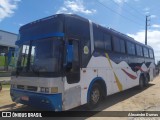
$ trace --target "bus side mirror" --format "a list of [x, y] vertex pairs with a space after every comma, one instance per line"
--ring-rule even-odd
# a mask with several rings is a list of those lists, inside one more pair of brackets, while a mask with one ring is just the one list
[[67, 45], [67, 50], [66, 63], [66, 71], [70, 71], [72, 69], [73, 55], [73, 45], [71, 39]]

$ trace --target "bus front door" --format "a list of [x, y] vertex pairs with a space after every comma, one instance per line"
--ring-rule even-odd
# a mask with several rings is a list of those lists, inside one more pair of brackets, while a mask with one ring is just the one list
[[79, 59], [80, 61], [79, 52], [79, 41], [75, 40], [69, 40], [69, 42], [67, 48], [67, 60], [66, 71], [66, 75], [68, 84], [78, 83], [80, 79], [80, 63]]

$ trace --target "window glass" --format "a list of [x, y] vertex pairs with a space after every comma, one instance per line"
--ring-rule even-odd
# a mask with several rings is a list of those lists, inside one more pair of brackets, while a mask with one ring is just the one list
[[106, 34], [104, 34], [104, 40], [105, 46], [105, 50], [111, 50], [111, 36]]
[[120, 40], [120, 51], [121, 53], [125, 53], [125, 41], [124, 40]]
[[78, 46], [78, 42], [76, 41], [74, 41], [72, 42], [73, 46], [73, 64], [72, 62], [73, 66], [72, 65], [73, 69], [74, 70], [78, 70], [80, 65], [79, 64], [79, 57]]
[[147, 48], [143, 47], [144, 55], [144, 57], [149, 57], [148, 50]]
[[127, 42], [127, 50], [128, 54], [135, 55], [135, 45], [133, 43], [129, 42]]
[[120, 42], [118, 38], [116, 37], [114, 37], [113, 40], [114, 51], [116, 52], [120, 52]]
[[103, 35], [103, 32], [99, 30], [100, 29], [96, 27], [98, 26], [94, 26], [93, 28], [94, 38], [95, 49], [100, 49], [104, 50], [105, 45], [104, 47]]
[[90, 33], [89, 32], [89, 25], [87, 21], [83, 21], [79, 19], [72, 17], [68, 17], [66, 20], [66, 29], [68, 36], [84, 36], [85, 38], [89, 38]]
[[116, 52], [125, 53], [125, 41], [121, 39], [114, 37], [113, 40], [114, 51]]
[[154, 58], [153, 52], [150, 48], [149, 51], [150, 58]]
[[136, 45], [136, 51], [138, 56], [143, 56], [143, 54], [142, 47], [138, 45]]
[[21, 66], [26, 67], [27, 66], [27, 62], [29, 51], [29, 45], [23, 45], [21, 49], [21, 52], [22, 54], [19, 59], [21, 60]]

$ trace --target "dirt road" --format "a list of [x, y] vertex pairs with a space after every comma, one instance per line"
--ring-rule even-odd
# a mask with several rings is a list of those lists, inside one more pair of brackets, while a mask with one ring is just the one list
[[[138, 90], [137, 88], [133, 88], [107, 97], [108, 98], [95, 109], [97, 111], [134, 111], [151, 110], [155, 110], [160, 111], [160, 76], [157, 77], [153, 80], [155, 81], [150, 82], [150, 83], [149, 87], [148, 87], [143, 90]], [[0, 111], [7, 110], [29, 111], [38, 110], [27, 106], [13, 103], [10, 98], [9, 92], [9, 88], [5, 88], [7, 89], [3, 89], [0, 94]], [[83, 107], [78, 107], [80, 108], [76, 108], [76, 110], [85, 110], [85, 108]], [[90, 119], [102, 119], [100, 118], [94, 117], [92, 118], [87, 118]], [[109, 118], [114, 120], [116, 118]], [[124, 118], [121, 118], [121, 119], [125, 119]], [[128, 119], [129, 118], [125, 118], [126, 119]]]

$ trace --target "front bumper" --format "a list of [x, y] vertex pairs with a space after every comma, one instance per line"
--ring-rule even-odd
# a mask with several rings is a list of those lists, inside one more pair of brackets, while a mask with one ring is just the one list
[[[23, 104], [28, 105], [32, 107], [39, 108], [43, 110], [61, 111], [62, 111], [62, 94], [60, 93], [55, 94], [51, 94], [37, 93], [28, 91], [13, 89], [10, 90], [10, 96], [11, 94], [12, 101]], [[26, 100], [22, 99], [22, 97], [27, 97], [28, 99]]]

